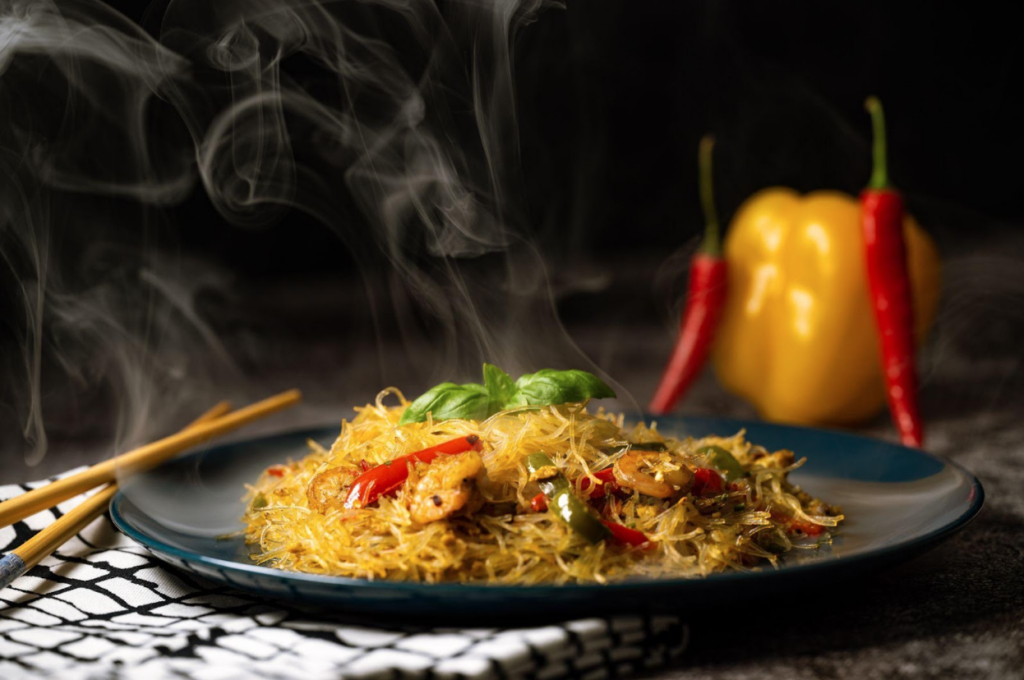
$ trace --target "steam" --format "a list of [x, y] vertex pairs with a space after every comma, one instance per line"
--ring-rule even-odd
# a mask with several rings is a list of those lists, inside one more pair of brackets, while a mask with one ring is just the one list
[[[245, 393], [245, 383], [217, 333], [194, 305], [201, 291], [226, 289], [231, 278], [209, 263], [180, 258], [166, 209], [201, 189], [226, 221], [251, 230], [276, 222], [293, 210], [305, 211], [353, 245], [368, 225], [392, 275], [372, 271], [375, 255], [359, 259], [377, 315], [393, 316], [403, 334], [436, 337], [435, 356], [414, 382], [474, 376], [483, 360], [498, 362], [513, 373], [545, 366], [587, 365], [558, 322], [541, 255], [526, 237], [516, 118], [514, 39], [552, 3], [545, 0], [502, 0], [490, 3], [377, 0], [372, 2], [252, 0], [210, 3], [171, 0], [151, 24], [152, 34], [97, 1], [8, 2], [0, 12], [0, 107], [9, 123], [0, 134], [0, 254], [15, 288], [16, 341], [3, 369], [15, 378], [10, 398], [23, 425], [30, 464], [46, 451], [48, 425], [77, 401], [101, 394], [118, 408], [117, 443], [122, 448], [165, 430], [173, 417], [223, 394], [226, 383]], [[110, 200], [133, 218], [115, 225], [105, 221]], [[62, 389], [71, 396], [48, 405], [46, 395]], [[375, 283], [389, 280], [387, 294]]]

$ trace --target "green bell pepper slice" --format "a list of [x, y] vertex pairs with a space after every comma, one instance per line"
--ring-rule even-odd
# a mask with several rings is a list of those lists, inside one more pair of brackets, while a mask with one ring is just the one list
[[[566, 477], [558, 471], [555, 475], [537, 480], [542, 491], [548, 500], [548, 507], [560, 520], [591, 543], [597, 543], [610, 537], [610, 532], [584, 502], [573, 493], [572, 486]], [[545, 453], [534, 453], [527, 457], [526, 466], [531, 475], [544, 468], [555, 465]]]
[[715, 445], [710, 445], [698, 448], [696, 452], [707, 456], [711, 465], [716, 469], [723, 473], [727, 481], [731, 482], [746, 476], [746, 471], [732, 453], [722, 447]]

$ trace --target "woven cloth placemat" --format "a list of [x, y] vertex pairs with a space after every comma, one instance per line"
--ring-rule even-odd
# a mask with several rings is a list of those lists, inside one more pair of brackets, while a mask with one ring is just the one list
[[[192, 574], [171, 569], [117, 531], [105, 514], [0, 594], [0, 678], [133, 679], [191, 678], [205, 680], [240, 677], [301, 679], [423, 677], [433, 678], [534, 677], [543, 679], [567, 677], [617, 677], [663, 665], [685, 651], [688, 628], [677, 617], [633, 616], [582, 619], [530, 628], [504, 628], [496, 621], [494, 627], [472, 628], [399, 627], [340, 620], [301, 606], [265, 600], [261, 595], [226, 588]], [[0, 553], [10, 550], [83, 500], [80, 496], [0, 531]], [[0, 500], [7, 499], [39, 484], [0, 486]]]

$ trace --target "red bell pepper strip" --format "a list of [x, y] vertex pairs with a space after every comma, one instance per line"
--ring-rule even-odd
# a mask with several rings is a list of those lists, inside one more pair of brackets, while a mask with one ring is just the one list
[[590, 499], [599, 498], [604, 496], [608, 492], [618, 495], [626, 495], [622, 487], [615, 478], [613, 468], [610, 467], [592, 474], [602, 484], [593, 484], [589, 478], [585, 478], [581, 481], [580, 490]]
[[531, 509], [535, 512], [546, 512], [548, 509], [548, 504], [546, 495], [542, 492], [532, 498], [530, 502]]
[[800, 520], [788, 515], [773, 511], [770, 516], [776, 520], [784, 523], [788, 532], [801, 531], [806, 535], [812, 537], [818, 536], [826, 530], [824, 526]]
[[697, 496], [711, 496], [723, 493], [724, 483], [721, 473], [715, 470], [707, 468], [696, 468], [694, 471], [694, 479], [691, 488], [692, 495]]
[[700, 371], [707, 359], [727, 296], [727, 263], [722, 256], [717, 215], [714, 204], [712, 185], [712, 161], [713, 139], [708, 135], [701, 140], [699, 156], [701, 200], [706, 221], [704, 238], [698, 251], [691, 261], [685, 310], [681, 321], [678, 339], [649, 407], [651, 413], [660, 414], [670, 412]]
[[369, 469], [356, 478], [352, 485], [344, 505], [348, 509], [365, 507], [373, 503], [380, 497], [394, 492], [408, 479], [408, 465], [417, 462], [430, 463], [442, 454], [457, 454], [472, 450], [480, 450], [482, 445], [478, 436], [472, 435], [451, 440], [435, 446], [397, 458]]
[[653, 544], [644, 533], [630, 528], [623, 525], [611, 522], [607, 520], [601, 519], [601, 523], [609, 530], [614, 540], [635, 547], [640, 547], [646, 545], [650, 546]]
[[283, 477], [287, 469], [281, 465], [276, 465], [269, 467], [266, 471], [269, 476], [278, 477], [278, 478]]
[[880, 103], [875, 97], [869, 97], [865, 105], [872, 118], [874, 136], [874, 167], [868, 186], [861, 194], [862, 224], [865, 246], [868, 280], [880, 343], [888, 404], [904, 445], [919, 447], [923, 444], [923, 428], [918, 408], [913, 325], [913, 306], [903, 226], [903, 202], [899, 193], [893, 189], [888, 180], [886, 157], [886, 141], [883, 111]]

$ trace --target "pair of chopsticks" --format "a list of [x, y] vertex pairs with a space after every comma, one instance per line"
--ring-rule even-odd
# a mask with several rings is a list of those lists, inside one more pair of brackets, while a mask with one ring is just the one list
[[176, 434], [164, 438], [98, 464], [80, 472], [0, 503], [0, 527], [6, 526], [101, 485], [105, 486], [21, 545], [0, 558], [0, 591], [57, 549], [102, 513], [118, 489], [117, 476], [124, 477], [150, 468], [186, 449], [298, 403], [302, 396], [298, 390], [290, 390], [233, 412], [228, 402], [220, 402]]

